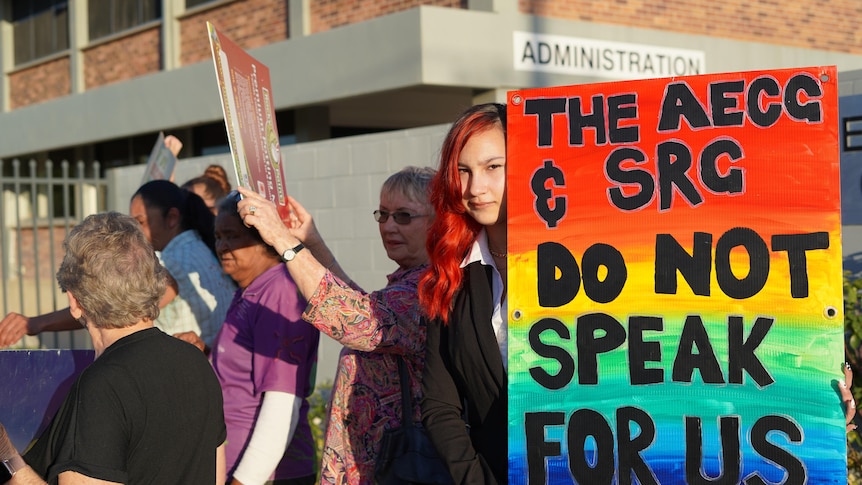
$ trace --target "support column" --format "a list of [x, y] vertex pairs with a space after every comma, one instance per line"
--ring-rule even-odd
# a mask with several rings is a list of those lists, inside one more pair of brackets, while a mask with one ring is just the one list
[[11, 102], [9, 84], [8, 74], [14, 66], [14, 54], [13, 27], [11, 21], [11, 0], [0, 0], [0, 112], [5, 112], [10, 111]]
[[85, 66], [83, 50], [89, 43], [88, 20], [88, 4], [87, 0], [69, 0], [68, 5], [68, 23], [70, 62], [70, 72], [71, 94], [77, 94], [82, 93], [86, 90], [85, 71]]
[[311, 34], [310, 17], [310, 0], [289, 0], [288, 7], [288, 22], [289, 38], [298, 38]]
[[484, 11], [505, 14], [517, 13], [517, 0], [468, 0], [467, 5], [469, 10]]
[[168, 71], [181, 67], [180, 57], [181, 53], [180, 40], [181, 42], [180, 23], [179, 17], [185, 10], [185, 4], [184, 0], [162, 0], [161, 58], [162, 62], [162, 70]]

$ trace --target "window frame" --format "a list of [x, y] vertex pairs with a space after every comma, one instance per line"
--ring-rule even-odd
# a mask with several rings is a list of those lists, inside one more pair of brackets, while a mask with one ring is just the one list
[[87, 0], [88, 16], [88, 39], [91, 43], [136, 29], [142, 26], [162, 19], [162, 0]]
[[69, 11], [68, 0], [44, 0], [40, 2], [13, 0], [11, 4], [11, 18], [13, 41], [13, 63], [15, 67], [24, 66], [66, 51], [70, 48], [69, 29]]

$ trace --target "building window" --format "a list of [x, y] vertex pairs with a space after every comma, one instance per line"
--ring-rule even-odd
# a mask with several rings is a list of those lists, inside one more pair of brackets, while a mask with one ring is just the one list
[[69, 45], [68, 28], [68, 13], [67, 0], [12, 0], [12, 14], [14, 49], [14, 63], [20, 65], [68, 49]]
[[844, 151], [862, 151], [862, 117], [856, 116], [858, 117], [852, 117], [844, 118]]
[[212, 2], [216, 0], [186, 0], [186, 9], [188, 9], [200, 5]]
[[94, 40], [127, 30], [157, 19], [161, 18], [161, 0], [89, 0], [88, 6], [89, 40]]

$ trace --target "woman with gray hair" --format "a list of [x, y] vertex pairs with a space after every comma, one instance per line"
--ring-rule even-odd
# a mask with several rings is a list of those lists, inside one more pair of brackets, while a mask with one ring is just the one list
[[0, 428], [0, 459], [6, 466], [0, 468], [0, 482], [5, 483], [3, 471], [20, 476], [22, 483], [41, 483], [42, 479], [55, 483], [144, 483], [217, 484], [218, 469], [224, 469], [224, 450], [222, 446], [226, 436], [219, 384], [205, 356], [194, 347], [154, 328], [153, 322], [159, 315], [159, 301], [165, 289], [166, 273], [137, 222], [129, 216], [111, 212], [90, 216], [72, 230], [64, 242], [65, 256], [56, 278], [69, 299], [71, 315], [84, 326], [92, 339], [97, 359], [76, 380], [49, 426], [22, 460], [12, 446], [4, 429]]
[[244, 197], [238, 208], [245, 224], [256, 227], [265, 241], [278, 251], [308, 304], [302, 317], [321, 331], [343, 344], [332, 394], [331, 407], [322, 460], [321, 483], [354, 484], [372, 484], [374, 479], [375, 464], [380, 454], [383, 431], [400, 427], [402, 420], [401, 392], [398, 361], [400, 356], [406, 364], [413, 405], [411, 412], [415, 423], [419, 423], [420, 381], [424, 361], [425, 329], [418, 317], [417, 283], [427, 264], [425, 237], [433, 215], [426, 188], [436, 172], [429, 168], [407, 167], [389, 177], [381, 187], [379, 209], [373, 212], [387, 256], [398, 265], [398, 269], [388, 276], [388, 286], [368, 294], [353, 284], [340, 267], [318, 232], [309, 213], [294, 199], [290, 198], [292, 211], [298, 221], [288, 230], [280, 219], [273, 204], [252, 191], [240, 189]]

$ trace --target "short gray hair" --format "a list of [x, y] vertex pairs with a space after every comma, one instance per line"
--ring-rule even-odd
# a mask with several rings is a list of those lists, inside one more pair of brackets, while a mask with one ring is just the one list
[[130, 326], [141, 320], [155, 320], [160, 312], [159, 303], [165, 290], [167, 273], [158, 260], [152, 247], [135, 219], [117, 212], [108, 212], [89, 216], [73, 228], [64, 241], [65, 256], [57, 273], [57, 280], [62, 290], [71, 292], [77, 300], [89, 321], [95, 326], [101, 328], [121, 328]]
[[433, 208], [429, 202], [429, 189], [430, 183], [437, 171], [429, 167], [425, 167], [407, 166], [388, 177], [381, 187], [381, 195], [385, 193], [395, 193], [403, 195], [412, 201], [427, 206], [430, 215], [433, 213]]

